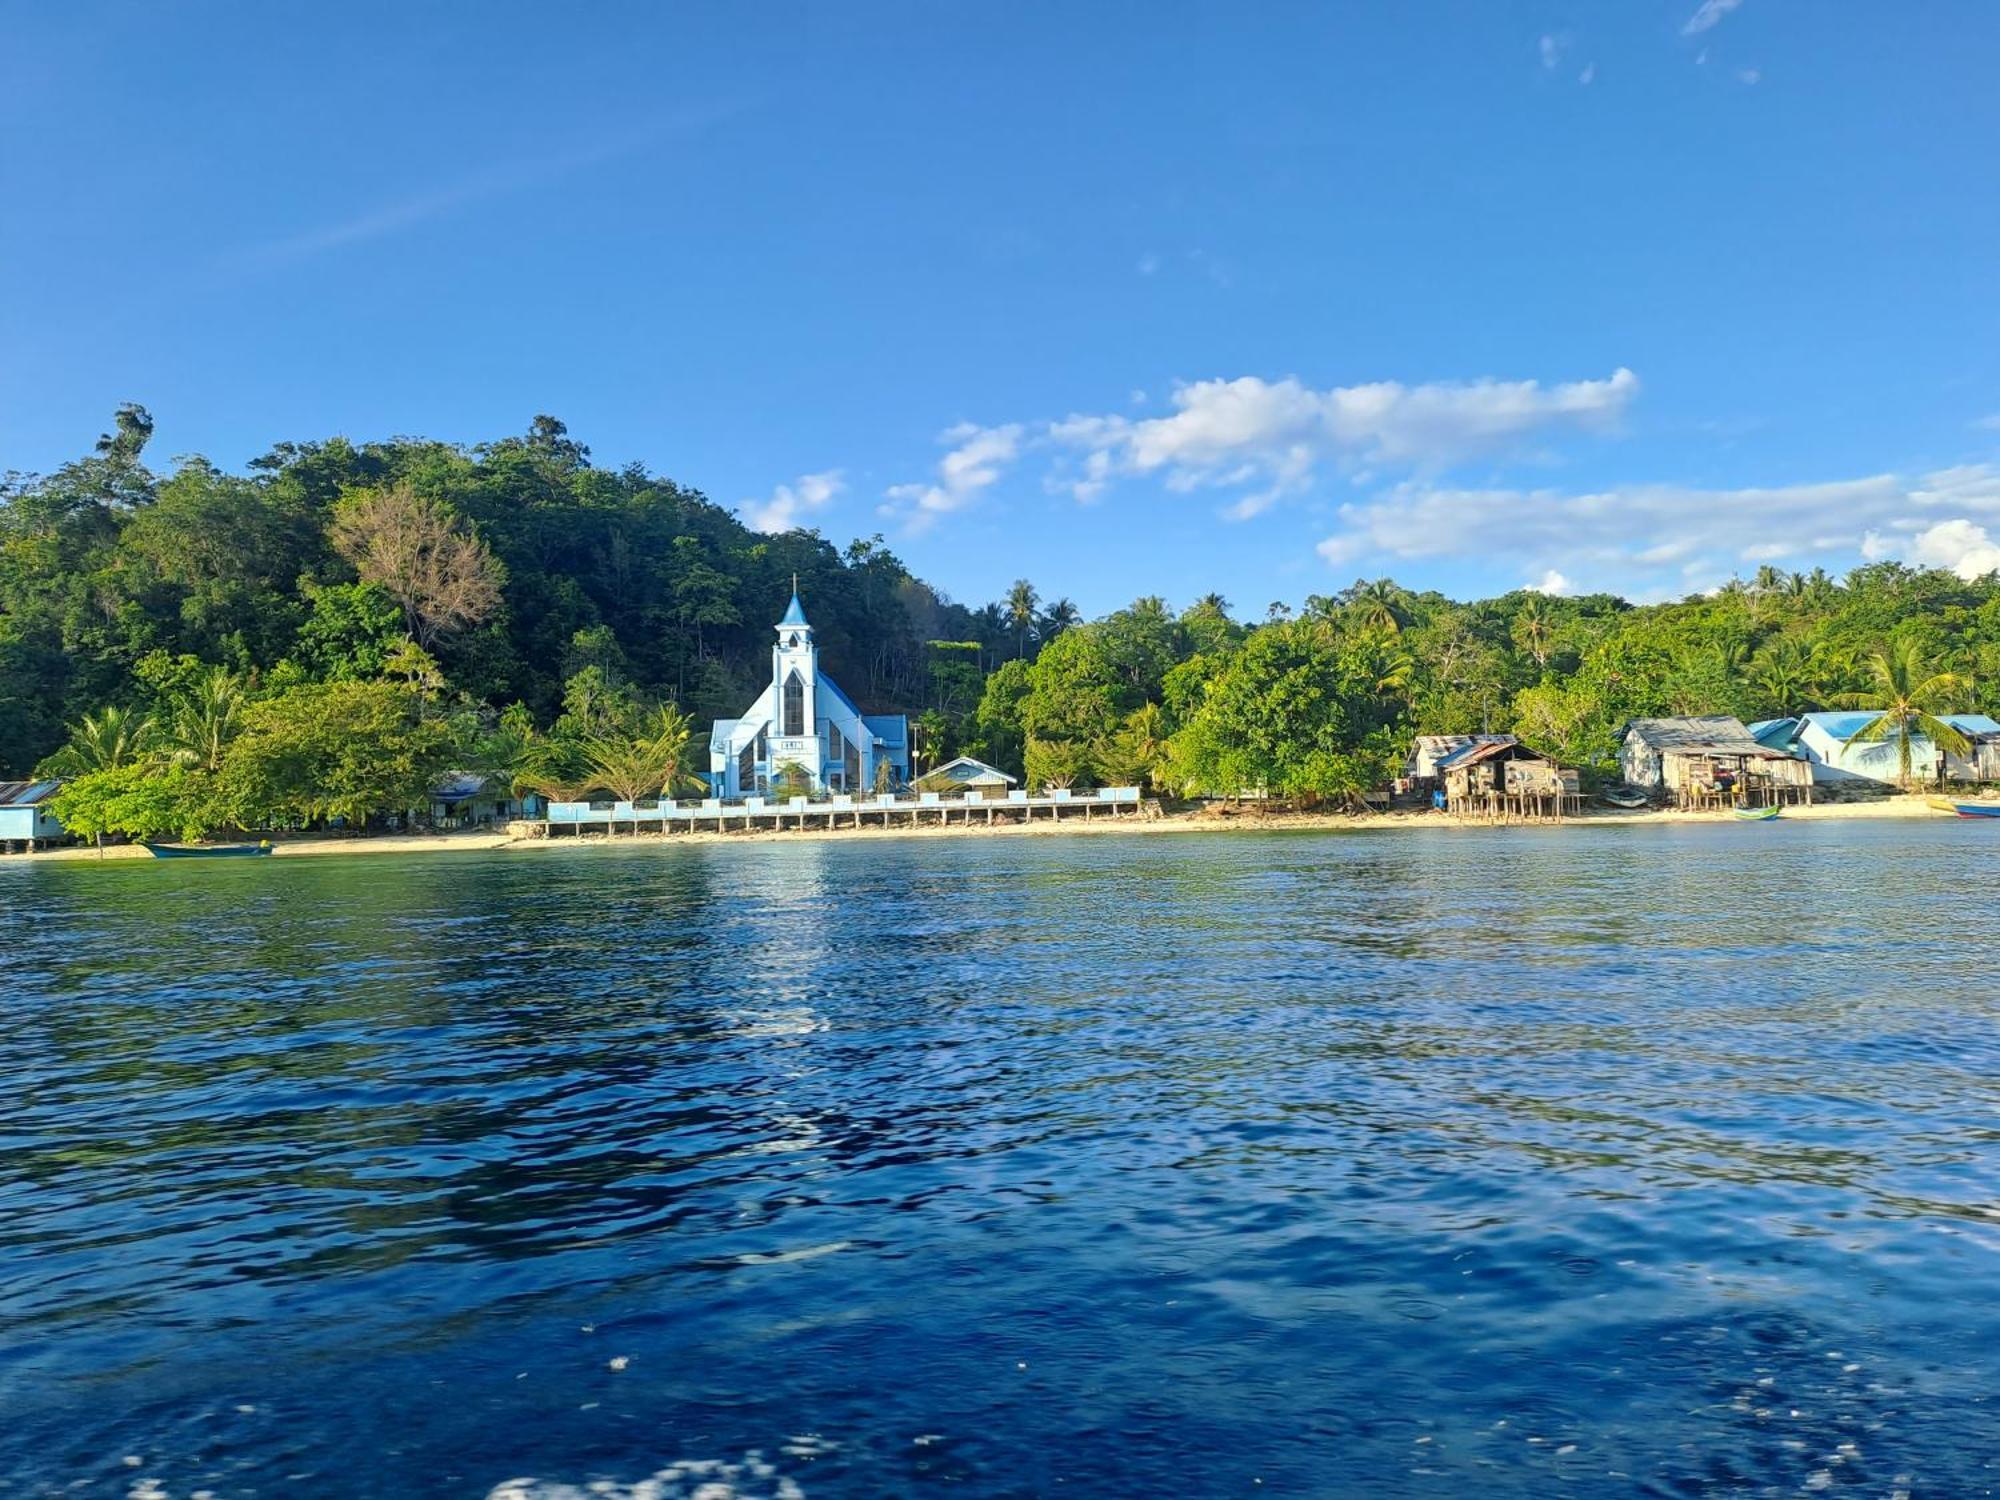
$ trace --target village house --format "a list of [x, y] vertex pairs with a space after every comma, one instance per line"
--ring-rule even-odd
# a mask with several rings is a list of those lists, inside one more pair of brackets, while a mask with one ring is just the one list
[[[1849, 743], [1854, 735], [1881, 716], [1877, 712], [1861, 711], [1806, 713], [1749, 726], [1751, 734], [1768, 747], [1786, 750], [1806, 761], [1815, 784], [1869, 783], [1894, 785], [1901, 777], [1901, 748], [1896, 737]], [[1971, 743], [1967, 754], [1943, 750], [1924, 734], [1910, 736], [1911, 776], [1921, 782], [1953, 781], [1970, 783], [2000, 781], [2000, 722], [1982, 714], [1945, 714], [1937, 717], [1958, 730]]]
[[534, 794], [515, 797], [504, 781], [478, 773], [456, 773], [441, 783], [432, 793], [431, 818], [437, 826], [445, 828], [486, 825], [540, 817], [544, 799]]
[[913, 785], [920, 791], [959, 791], [976, 794], [989, 799], [1005, 798], [1008, 788], [1017, 784], [1017, 779], [996, 767], [968, 756], [959, 756], [924, 773]]
[[48, 806], [63, 784], [57, 780], [17, 781], [0, 782], [0, 852], [32, 851], [40, 845], [59, 841], [67, 836], [62, 824], [48, 812]]
[[1481, 743], [1514, 744], [1517, 738], [1510, 734], [1416, 735], [1405, 763], [1405, 776], [1410, 787], [1417, 790], [1431, 790], [1440, 785], [1439, 763], [1473, 745]]
[[884, 781], [896, 786], [907, 783], [910, 773], [908, 722], [904, 715], [863, 715], [836, 683], [820, 669], [816, 643], [795, 588], [789, 606], [776, 628], [770, 683], [740, 718], [715, 721], [711, 734], [709, 782], [715, 798], [759, 797], [770, 791], [788, 767], [799, 767], [814, 792], [864, 793]]
[[1564, 768], [1509, 736], [1480, 736], [1437, 763], [1436, 770], [1443, 783], [1446, 811], [1458, 816], [1484, 817], [1498, 821], [1517, 819], [1556, 819], [1581, 809], [1580, 779], [1576, 770]]
[[1803, 759], [1760, 742], [1741, 721], [1728, 714], [1630, 720], [1619, 731], [1619, 761], [1623, 779], [1631, 786], [1667, 793], [1682, 808], [1719, 808], [1725, 806], [1768, 806], [1811, 801], [1812, 769]]

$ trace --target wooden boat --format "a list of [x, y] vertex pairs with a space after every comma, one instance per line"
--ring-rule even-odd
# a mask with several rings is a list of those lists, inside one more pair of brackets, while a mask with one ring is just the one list
[[1604, 787], [1599, 793], [1600, 799], [1613, 806], [1630, 809], [1642, 808], [1648, 805], [1650, 801], [1649, 794], [1640, 789], [1622, 785]]
[[189, 846], [147, 843], [143, 845], [152, 856], [159, 859], [188, 858], [233, 858], [270, 856], [274, 848], [267, 842], [258, 844], [237, 844], [202, 846]]
[[1783, 808], [1777, 804], [1768, 807], [1756, 808], [1733, 808], [1733, 815], [1736, 819], [1744, 821], [1768, 821], [1778, 818], [1781, 814]]
[[2000, 802], [1991, 803], [1979, 802], [1957, 802], [1944, 798], [1934, 797], [1927, 799], [1928, 805], [1937, 810], [1968, 818], [1989, 818], [2000, 819]]

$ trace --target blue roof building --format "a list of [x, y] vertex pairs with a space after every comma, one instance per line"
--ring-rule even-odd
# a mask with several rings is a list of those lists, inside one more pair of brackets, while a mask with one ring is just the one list
[[[1873, 711], [1813, 712], [1751, 726], [1751, 733], [1764, 743], [1789, 747], [1810, 763], [1816, 783], [1862, 782], [1893, 783], [1900, 778], [1901, 750], [1896, 738], [1848, 743], [1854, 735], [1881, 716]], [[1913, 735], [1910, 742], [1912, 775], [1924, 781], [1951, 780], [1970, 782], [2000, 780], [2000, 722], [1981, 714], [1947, 714], [1937, 716], [1972, 742], [1969, 755], [1942, 751], [1927, 736]]]
[[889, 779], [900, 785], [910, 779], [910, 739], [905, 715], [863, 715], [845, 692], [820, 669], [812, 630], [795, 587], [789, 605], [776, 629], [771, 682], [740, 718], [715, 721], [711, 734], [709, 779], [713, 795], [726, 798], [768, 793], [784, 766], [795, 763], [806, 772], [814, 790], [858, 792], [874, 788], [886, 765]]
[[63, 784], [57, 780], [17, 781], [0, 782], [0, 849], [23, 844], [32, 850], [37, 843], [58, 840], [66, 836], [65, 828], [47, 811], [47, 806]]

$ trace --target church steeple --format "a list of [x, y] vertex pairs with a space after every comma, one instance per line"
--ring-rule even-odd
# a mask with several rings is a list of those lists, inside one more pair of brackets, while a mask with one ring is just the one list
[[810, 630], [798, 593], [796, 573], [793, 579], [793, 588], [789, 605], [777, 628], [781, 631], [791, 627], [797, 627]]
[[782, 743], [773, 751], [775, 757], [799, 761], [818, 777], [822, 756], [816, 739], [819, 710], [816, 691], [818, 675], [816, 645], [797, 591], [796, 574], [788, 608], [776, 628], [777, 638], [773, 654], [773, 677], [776, 737]]

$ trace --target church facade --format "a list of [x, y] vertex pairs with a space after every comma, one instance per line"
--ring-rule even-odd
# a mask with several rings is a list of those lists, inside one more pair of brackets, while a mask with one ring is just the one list
[[813, 633], [795, 589], [789, 607], [776, 627], [771, 683], [740, 718], [715, 721], [711, 735], [709, 782], [714, 797], [769, 795], [776, 788], [782, 768], [793, 763], [804, 769], [816, 791], [859, 793], [875, 789], [886, 765], [890, 782], [900, 786], [911, 778], [908, 721], [904, 715], [863, 715], [837, 684], [820, 670]]

